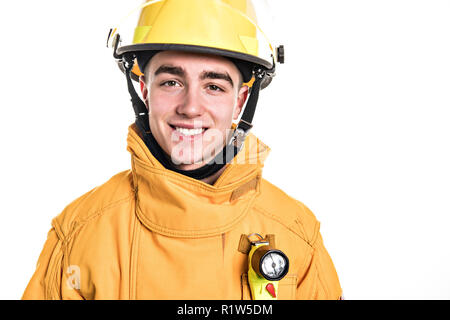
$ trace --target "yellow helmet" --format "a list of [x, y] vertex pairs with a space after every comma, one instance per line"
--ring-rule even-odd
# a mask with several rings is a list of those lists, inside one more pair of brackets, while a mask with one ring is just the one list
[[[124, 30], [112, 29], [109, 38], [113, 39], [116, 58], [128, 53], [134, 53], [137, 60], [131, 71], [131, 76], [135, 81], [143, 72], [143, 65], [154, 53], [165, 50], [175, 50], [214, 54], [230, 58], [234, 61], [242, 62], [248, 65], [261, 66], [270, 71], [272, 77], [274, 73], [275, 62], [283, 63], [284, 57], [283, 47], [274, 48], [267, 37], [258, 25], [255, 8], [251, 0], [148, 0], [140, 6], [141, 10], [137, 25], [134, 30], [134, 36], [127, 41], [122, 35], [117, 35]], [[271, 77], [261, 85], [265, 87], [270, 81]], [[244, 74], [244, 82], [249, 80]], [[118, 65], [123, 69], [122, 65]]]

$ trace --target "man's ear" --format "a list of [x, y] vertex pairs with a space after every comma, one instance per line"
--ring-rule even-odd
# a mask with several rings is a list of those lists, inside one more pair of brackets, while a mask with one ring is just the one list
[[141, 75], [139, 78], [140, 89], [141, 91], [144, 102], [147, 108], [147, 110], [149, 110], [148, 101], [147, 102], [148, 95], [148, 91], [146, 83], [146, 80], [144, 75]]
[[237, 101], [233, 115], [233, 120], [237, 120], [247, 99], [247, 97], [249, 92], [249, 88], [246, 84], [239, 89], [237, 100]]

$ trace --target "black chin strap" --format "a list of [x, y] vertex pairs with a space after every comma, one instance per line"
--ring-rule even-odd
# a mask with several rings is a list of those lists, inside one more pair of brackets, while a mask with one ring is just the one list
[[149, 150], [152, 154], [166, 169], [200, 180], [210, 176], [217, 172], [233, 159], [243, 146], [245, 138], [252, 127], [251, 123], [254, 115], [259, 95], [261, 84], [265, 77], [272, 76], [273, 70], [265, 71], [261, 68], [254, 70], [255, 78], [246, 106], [239, 122], [230, 140], [216, 157], [207, 164], [197, 169], [191, 170], [181, 170], [175, 167], [170, 158], [159, 145], [151, 132], [149, 124], [149, 117], [147, 108], [136, 92], [131, 79], [131, 72], [135, 58], [134, 54], [124, 55], [122, 58], [122, 63], [124, 68], [127, 81], [128, 90], [130, 94], [132, 104], [136, 117], [135, 122], [141, 133], [144, 141]]

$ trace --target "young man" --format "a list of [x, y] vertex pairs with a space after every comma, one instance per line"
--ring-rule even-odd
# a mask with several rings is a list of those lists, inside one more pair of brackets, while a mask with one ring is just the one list
[[[246, 1], [165, 0], [161, 1], [148, 1], [142, 10], [133, 45], [119, 47], [120, 39], [116, 34], [115, 55], [126, 75], [137, 119], [129, 128], [128, 147], [132, 160], [132, 169], [117, 174], [108, 181], [72, 202], [54, 220], [35, 272], [23, 295], [23, 299], [339, 299], [342, 293], [334, 266], [322, 242], [318, 222], [308, 208], [262, 178], [262, 166], [270, 149], [249, 132], [260, 87], [268, 84], [275, 68], [275, 59], [282, 60], [280, 49], [265, 60], [258, 55], [261, 46], [254, 23], [249, 23], [253, 10]], [[131, 82], [133, 75], [138, 76], [143, 100], [139, 99]], [[238, 125], [231, 124], [240, 116]]]

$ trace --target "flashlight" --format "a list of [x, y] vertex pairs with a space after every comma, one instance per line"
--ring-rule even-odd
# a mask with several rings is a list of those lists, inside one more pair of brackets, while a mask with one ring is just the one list
[[263, 240], [259, 234], [260, 240], [251, 243], [251, 247], [248, 258], [249, 267], [248, 274], [248, 279], [253, 300], [277, 300], [278, 294], [278, 283], [287, 273], [289, 269], [289, 261], [286, 255], [281, 251], [270, 246], [269, 242]]

